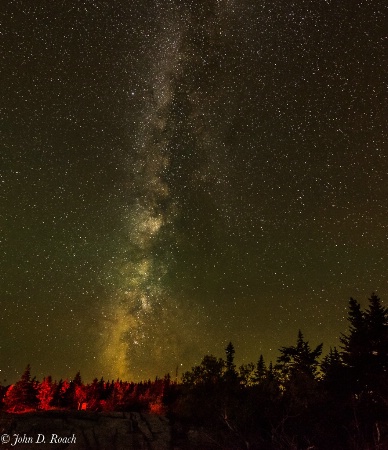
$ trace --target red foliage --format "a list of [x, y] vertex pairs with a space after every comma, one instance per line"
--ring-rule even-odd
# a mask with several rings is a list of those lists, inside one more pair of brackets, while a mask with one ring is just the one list
[[9, 412], [24, 412], [33, 410], [66, 409], [73, 409], [97, 411], [149, 411], [155, 414], [166, 414], [165, 396], [170, 386], [170, 378], [166, 377], [162, 380], [158, 378], [154, 381], [136, 383], [117, 380], [112, 382], [95, 379], [89, 384], [83, 384], [79, 372], [73, 381], [63, 380], [53, 382], [51, 376], [46, 377], [41, 382], [30, 379], [29, 371], [27, 371], [19, 382], [7, 388], [3, 400], [5, 410]]

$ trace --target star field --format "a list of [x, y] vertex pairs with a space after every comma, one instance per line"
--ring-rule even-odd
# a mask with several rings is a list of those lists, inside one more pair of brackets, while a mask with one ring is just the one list
[[57, 379], [73, 376], [78, 369], [86, 380], [98, 377], [140, 380], [190, 368], [206, 353], [221, 355], [228, 341], [234, 342], [237, 363], [256, 361], [262, 352], [267, 361], [278, 356], [277, 349], [294, 341], [299, 327], [314, 345], [324, 341], [324, 353], [339, 342], [339, 336], [346, 328], [347, 299], [352, 295], [364, 304], [372, 291], [388, 299], [388, 169], [384, 5], [380, 1], [256, 2], [228, 0], [178, 1], [96, 1], [32, 2], [15, 0], [3, 6], [2, 89], [1, 214], [0, 381], [14, 382], [29, 361], [38, 379], [50, 374]]

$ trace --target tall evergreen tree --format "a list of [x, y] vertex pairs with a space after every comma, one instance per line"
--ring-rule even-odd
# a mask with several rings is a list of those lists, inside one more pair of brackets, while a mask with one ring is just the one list
[[322, 373], [322, 383], [327, 392], [333, 395], [336, 400], [346, 397], [349, 393], [348, 378], [348, 374], [340, 353], [335, 346], [334, 349], [330, 348], [329, 354], [324, 357], [320, 365]]
[[323, 375], [323, 379], [331, 379], [334, 381], [336, 378], [338, 370], [343, 367], [342, 358], [336, 347], [334, 349], [330, 348], [329, 354], [325, 356], [321, 364], [321, 368]]
[[72, 383], [73, 383], [77, 386], [81, 386], [82, 384], [82, 380], [81, 375], [79, 370], [74, 377], [73, 381], [72, 379]]
[[342, 358], [348, 370], [350, 384], [353, 392], [358, 393], [365, 391], [373, 391], [376, 387], [376, 383], [381, 384], [379, 380], [383, 377], [388, 377], [388, 309], [383, 306], [380, 299], [376, 294], [372, 293], [369, 302], [369, 306], [365, 312], [362, 312], [360, 305], [357, 301], [351, 298], [349, 302], [349, 315], [348, 320], [350, 323], [348, 334], [342, 335], [341, 339], [342, 347]]
[[226, 369], [227, 371], [231, 371], [235, 370], [234, 360], [235, 350], [233, 345], [230, 341], [225, 350], [226, 354]]
[[267, 372], [267, 371], [263, 356], [262, 354], [261, 354], [258, 361], [255, 373], [256, 382], [257, 381], [259, 382], [266, 378]]
[[52, 402], [55, 390], [55, 386], [53, 383], [52, 378], [51, 376], [47, 376], [38, 386], [38, 390], [37, 397], [39, 401], [39, 408], [45, 410], [46, 410], [50, 409], [51, 403]]
[[388, 308], [383, 306], [380, 299], [376, 294], [373, 293], [369, 300], [369, 306], [365, 314], [366, 326], [368, 330], [368, 334], [370, 349], [370, 357], [371, 369], [377, 372], [383, 372], [388, 374]]
[[10, 386], [5, 396], [4, 402], [6, 407], [8, 410], [21, 411], [28, 409], [34, 408], [38, 405], [37, 392], [34, 385], [34, 379], [31, 379], [31, 371], [30, 364], [28, 364], [19, 381], [15, 384]]
[[294, 414], [301, 409], [306, 410], [307, 407], [315, 403], [318, 395], [318, 382], [316, 377], [316, 373], [318, 364], [318, 358], [321, 354], [323, 344], [318, 345], [314, 350], [311, 350], [309, 343], [305, 341], [302, 332], [299, 331], [296, 346], [284, 347], [280, 348], [281, 356], [277, 358], [278, 364], [276, 367], [281, 372], [281, 384], [285, 392], [285, 400], [290, 409], [290, 413]]
[[299, 329], [296, 346], [284, 347], [280, 348], [281, 355], [278, 359], [278, 367], [286, 377], [291, 377], [298, 374], [304, 374], [314, 378], [318, 364], [318, 357], [321, 356], [323, 344], [318, 345], [315, 350], [311, 350], [308, 342], [304, 340], [304, 336]]
[[349, 302], [348, 321], [350, 323], [349, 328], [349, 332], [347, 335], [343, 334], [340, 339], [342, 346], [342, 357], [346, 366], [353, 368], [357, 367], [362, 363], [362, 359], [364, 359], [367, 352], [367, 338], [368, 340], [366, 323], [364, 314], [361, 310], [361, 307], [357, 300], [350, 298]]
[[229, 382], [236, 382], [238, 378], [234, 361], [235, 350], [233, 345], [230, 341], [225, 350], [226, 354], [226, 365], [225, 376], [225, 380]]

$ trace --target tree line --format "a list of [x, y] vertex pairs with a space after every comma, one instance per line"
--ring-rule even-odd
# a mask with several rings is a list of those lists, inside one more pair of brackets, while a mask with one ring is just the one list
[[358, 301], [350, 298], [348, 315], [349, 329], [340, 338], [340, 348], [331, 348], [327, 355], [321, 359], [323, 344], [312, 349], [300, 330], [294, 345], [281, 347], [276, 363], [266, 364], [261, 354], [257, 361], [236, 367], [234, 345], [230, 342], [226, 348], [224, 359], [206, 354], [199, 365], [184, 373], [180, 382], [172, 381], [170, 375], [147, 382], [137, 383], [97, 380], [89, 384], [83, 384], [79, 371], [72, 380], [53, 381], [50, 376], [39, 382], [32, 377], [29, 365], [18, 382], [10, 386], [1, 388], [0, 396], [2, 409], [9, 412], [20, 412], [37, 409], [84, 409], [96, 411], [147, 411], [168, 416], [173, 423], [179, 423], [182, 434], [193, 426], [205, 431], [217, 445], [209, 448], [273, 450], [288, 449], [359, 450], [388, 448], [388, 308], [384, 307], [379, 297], [373, 293], [369, 299], [369, 306], [363, 311]]

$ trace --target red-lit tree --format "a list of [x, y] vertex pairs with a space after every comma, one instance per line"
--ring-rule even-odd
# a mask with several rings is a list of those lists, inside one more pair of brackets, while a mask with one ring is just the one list
[[54, 397], [55, 389], [55, 385], [52, 380], [52, 376], [47, 376], [49, 377], [44, 378], [42, 382], [38, 384], [38, 389], [37, 396], [39, 403], [38, 407], [41, 409], [46, 410], [50, 409]]
[[34, 379], [31, 379], [31, 369], [29, 363], [26, 368], [19, 381], [15, 384], [10, 386], [7, 391], [4, 398], [4, 402], [5, 408], [9, 411], [22, 411], [31, 409], [36, 408], [38, 403], [37, 394], [36, 390], [34, 386]]

